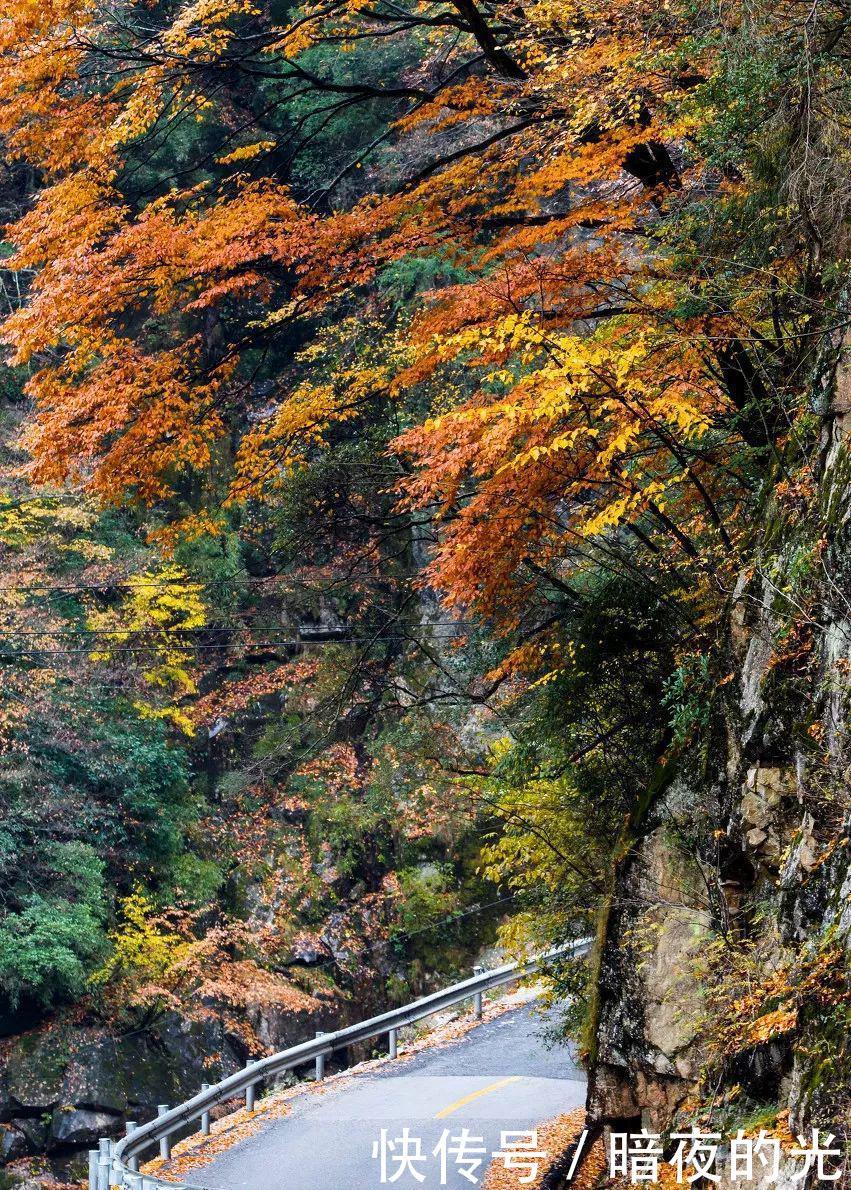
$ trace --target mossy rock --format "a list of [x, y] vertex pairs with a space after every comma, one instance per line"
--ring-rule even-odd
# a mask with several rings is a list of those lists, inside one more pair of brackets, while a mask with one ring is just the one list
[[74, 1049], [79, 1042], [79, 1030], [53, 1029], [23, 1035], [7, 1050], [4, 1077], [6, 1097], [11, 1104], [29, 1110], [48, 1110], [61, 1099], [63, 1079]]

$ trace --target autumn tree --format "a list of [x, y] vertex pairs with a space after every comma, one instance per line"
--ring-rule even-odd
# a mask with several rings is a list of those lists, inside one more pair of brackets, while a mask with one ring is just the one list
[[[98, 500], [131, 508], [153, 541], [176, 554], [240, 538], [258, 579], [283, 578], [301, 593], [289, 606], [352, 661], [325, 668], [321, 703], [342, 725], [334, 781], [344, 780], [353, 748], [358, 788], [372, 787], [369, 724], [438, 706], [474, 708], [488, 718], [471, 758], [447, 743], [443, 755], [420, 754], [435, 782], [459, 780], [513, 828], [496, 847], [492, 865], [510, 882], [511, 855], [528, 855], [552, 796], [581, 833], [592, 797], [617, 825], [628, 822], [689, 721], [688, 701], [737, 575], [759, 561], [753, 511], [773, 493], [807, 502], [816, 429], [802, 398], [818, 338], [831, 324], [843, 248], [847, 187], [831, 171], [847, 110], [847, 17], [841, 4], [758, 6], [743, 12], [614, 0], [573, 4], [347, 3], [292, 8], [219, 0], [156, 5], [59, 0], [20, 7], [0, 22], [0, 129], [16, 167], [37, 170], [39, 185], [30, 207], [10, 225], [5, 277], [25, 294], [3, 331], [36, 409], [25, 434], [32, 483], [80, 486]], [[280, 616], [253, 633], [237, 617], [204, 621], [210, 649], [227, 640], [215, 677], [237, 703], [283, 662]], [[139, 590], [123, 606], [93, 613], [89, 627], [106, 633], [102, 657], [139, 641], [157, 654], [149, 672], [214, 713], [210, 691], [180, 670]], [[303, 757], [289, 752], [301, 720], [264, 766], [303, 780]], [[587, 630], [609, 617], [623, 629], [625, 606], [641, 611], [616, 643]], [[515, 793], [527, 777], [542, 797], [518, 825]], [[414, 655], [431, 676], [400, 674], [396, 660]], [[548, 694], [561, 691], [584, 710], [566, 715]], [[541, 743], [556, 735], [563, 745], [541, 766]], [[612, 857], [593, 850], [592, 879]], [[574, 898], [559, 920], [589, 909]], [[183, 628], [202, 628], [193, 604]]]

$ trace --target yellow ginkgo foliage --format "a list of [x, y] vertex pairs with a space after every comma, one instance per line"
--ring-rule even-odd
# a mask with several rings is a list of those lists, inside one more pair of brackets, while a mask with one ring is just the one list
[[[175, 563], [168, 563], [155, 570], [148, 570], [129, 579], [126, 585], [126, 595], [118, 606], [104, 611], [92, 609], [88, 618], [88, 628], [98, 638], [90, 659], [99, 662], [117, 661], [121, 655], [132, 655], [142, 662], [145, 681], [174, 700], [198, 691], [187, 658], [193, 656], [189, 645], [195, 632], [206, 625], [208, 618], [202, 585], [190, 581], [185, 571]], [[162, 706], [139, 702], [136, 707], [147, 717], [168, 719], [189, 734], [194, 730], [191, 719], [175, 705]]]

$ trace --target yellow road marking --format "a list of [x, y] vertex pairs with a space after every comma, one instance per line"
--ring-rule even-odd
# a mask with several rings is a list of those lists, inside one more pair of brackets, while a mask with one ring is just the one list
[[507, 1085], [520, 1080], [521, 1076], [509, 1076], [471, 1093], [449, 1105], [436, 1114], [435, 1119], [443, 1119], [458, 1109], [483, 1096], [500, 1089]]

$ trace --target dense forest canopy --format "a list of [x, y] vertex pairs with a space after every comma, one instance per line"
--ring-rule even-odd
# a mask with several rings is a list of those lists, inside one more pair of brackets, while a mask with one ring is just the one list
[[[704, 5], [686, 0], [326, 0], [300, 5], [244, 0], [20, 0], [0, 20], [4, 339], [0, 733], [1, 986], [9, 1010], [115, 1012], [210, 991], [237, 1009], [262, 971], [293, 999], [333, 990], [365, 995], [377, 965], [391, 996], [466, 952], [477, 913], [509, 914], [507, 942], [544, 944], [583, 932], [610, 894], [612, 873], [646, 807], [684, 753], [711, 750], [708, 716], [731, 676], [722, 622], [741, 576], [774, 580], [787, 615], [782, 659], [803, 674], [816, 615], [810, 583], [831, 545], [815, 479], [824, 443], [813, 378], [844, 332], [851, 9], [840, 2]], [[778, 524], [802, 525], [793, 592], [767, 560], [766, 508]], [[704, 893], [723, 930], [727, 915], [720, 879]], [[451, 939], [429, 932], [450, 919]]]

